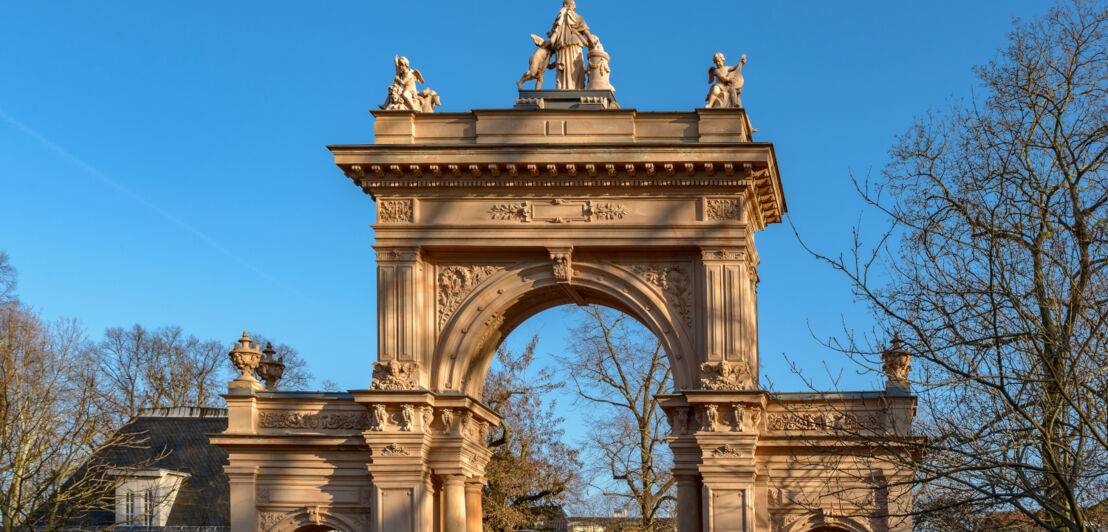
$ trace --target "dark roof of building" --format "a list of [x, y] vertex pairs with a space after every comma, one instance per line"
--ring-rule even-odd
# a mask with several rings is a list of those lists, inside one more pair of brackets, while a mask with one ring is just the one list
[[[229, 482], [223, 468], [228, 464], [227, 452], [209, 443], [207, 435], [225, 431], [227, 427], [227, 410], [212, 408], [165, 408], [159, 409], [148, 409], [118, 430], [122, 433], [140, 436], [145, 440], [143, 446], [110, 448], [102, 457], [105, 462], [122, 469], [138, 464], [146, 464], [160, 456], [150, 467], [170, 470], [189, 474], [179, 491], [168, 519], [167, 527], [229, 527]], [[113, 512], [105, 511], [86, 516], [84, 524], [93, 526], [110, 524], [116, 519]]]

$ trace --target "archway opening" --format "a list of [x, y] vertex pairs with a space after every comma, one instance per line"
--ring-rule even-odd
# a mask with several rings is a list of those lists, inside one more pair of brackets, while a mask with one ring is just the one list
[[430, 363], [430, 388], [441, 390], [460, 390], [474, 397], [480, 397], [486, 373], [497, 347], [519, 325], [540, 312], [560, 305], [603, 306], [630, 316], [657, 337], [673, 372], [673, 389], [693, 388], [692, 380], [697, 373], [693, 347], [690, 278], [681, 268], [634, 264], [618, 264], [594, 258], [584, 257], [573, 265], [573, 274], [569, 283], [552, 271], [549, 259], [520, 262], [490, 276], [451, 313], [439, 334]]
[[668, 502], [673, 486], [670, 471], [673, 456], [664, 441], [669, 426], [652, 396], [673, 389], [672, 371], [660, 338], [628, 307], [598, 291], [580, 290], [581, 302], [568, 298], [558, 285], [534, 291], [510, 305], [496, 345], [487, 346], [483, 401], [504, 417], [504, 424], [488, 436], [493, 456], [487, 469], [483, 503], [486, 523], [493, 529], [542, 529], [597, 519], [621, 521], [622, 526], [639, 526], [646, 520], [653, 529], [671, 518], [674, 510]]

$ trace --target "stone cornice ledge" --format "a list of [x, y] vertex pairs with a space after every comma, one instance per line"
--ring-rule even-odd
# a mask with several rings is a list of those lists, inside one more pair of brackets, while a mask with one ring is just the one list
[[468, 189], [559, 188], [584, 188], [599, 187], [622, 188], [717, 187], [741, 188], [752, 185], [765, 223], [777, 223], [787, 210], [773, 145], [769, 143], [723, 143], [701, 144], [662, 143], [618, 143], [614, 144], [486, 145], [329, 145], [339, 168], [368, 194], [374, 196], [392, 190], [414, 195], [420, 190]]

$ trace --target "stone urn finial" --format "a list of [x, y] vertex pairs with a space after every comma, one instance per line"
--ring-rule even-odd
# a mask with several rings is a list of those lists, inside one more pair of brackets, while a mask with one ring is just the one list
[[265, 389], [252, 374], [261, 361], [262, 354], [255, 343], [249, 336], [246, 330], [228, 355], [233, 364], [242, 374], [228, 384], [229, 389], [241, 389], [260, 390]]
[[883, 371], [886, 377], [886, 388], [906, 389], [909, 385], [908, 381], [911, 369], [911, 355], [903, 348], [901, 340], [898, 335], [894, 335], [889, 347], [882, 353]]
[[286, 366], [281, 358], [276, 357], [276, 350], [272, 347], [271, 343], [267, 342], [266, 346], [262, 351], [263, 356], [256, 371], [257, 375], [264, 381], [267, 389], [274, 389], [282, 377]]

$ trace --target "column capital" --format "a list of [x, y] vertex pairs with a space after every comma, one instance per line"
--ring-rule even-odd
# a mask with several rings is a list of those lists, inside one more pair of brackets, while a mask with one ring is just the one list
[[442, 476], [444, 485], [449, 486], [464, 485], [466, 482], [466, 476], [462, 474], [447, 474]]

